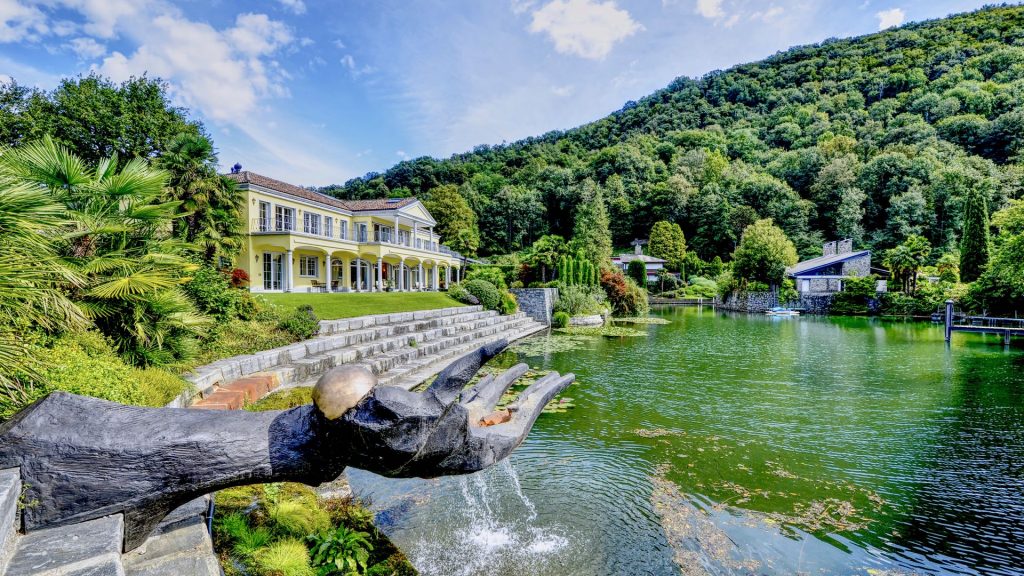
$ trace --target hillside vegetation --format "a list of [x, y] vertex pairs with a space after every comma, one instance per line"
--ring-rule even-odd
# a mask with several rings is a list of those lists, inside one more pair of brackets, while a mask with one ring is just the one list
[[[920, 234], [930, 242], [932, 262], [959, 247], [965, 200], [972, 191], [980, 192], [991, 214], [1021, 196], [1024, 174], [1024, 8], [1001, 6], [861, 37], [793, 48], [762, 61], [713, 72], [699, 79], [679, 78], [665, 88], [594, 123], [501, 146], [483, 146], [445, 160], [420, 158], [323, 190], [347, 198], [415, 195], [444, 202], [439, 229], [456, 249], [487, 255], [522, 250], [547, 233], [572, 237], [576, 207], [589, 188], [600, 186], [609, 213], [613, 243], [622, 248], [635, 238], [647, 238], [654, 223], [666, 220], [681, 225], [689, 248], [707, 262], [717, 255], [728, 261], [744, 228], [761, 218], [770, 218], [786, 232], [803, 258], [820, 253], [820, 241], [851, 236], [857, 246], [886, 250]], [[449, 209], [464, 200], [474, 215]]]

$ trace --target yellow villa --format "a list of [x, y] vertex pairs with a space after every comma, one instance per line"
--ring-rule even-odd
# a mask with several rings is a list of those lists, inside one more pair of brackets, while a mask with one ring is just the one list
[[342, 200], [251, 172], [239, 170], [228, 175], [245, 195], [246, 242], [234, 265], [248, 272], [251, 290], [255, 292], [313, 292], [418, 291], [444, 289], [452, 282], [458, 281], [463, 260], [461, 256], [445, 247], [433, 229], [436, 222], [421, 202], [414, 198], [390, 198], [366, 200]]

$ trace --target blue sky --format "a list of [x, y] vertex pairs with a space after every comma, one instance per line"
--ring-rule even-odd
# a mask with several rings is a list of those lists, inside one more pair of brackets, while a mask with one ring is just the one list
[[212, 133], [224, 168], [238, 161], [248, 169], [306, 186], [339, 183], [372, 170], [381, 171], [403, 159], [424, 155], [443, 157], [483, 144], [494, 144], [586, 123], [668, 84], [675, 76], [692, 76], [762, 58], [794, 45], [873, 32], [886, 27], [976, 9], [986, 3], [979, 0], [469, 0], [463, 1], [263, 0], [247, 2], [212, 0], [0, 0], [0, 80], [12, 77], [21, 83], [51, 89], [61, 78], [95, 70], [118, 81], [145, 72], [169, 81], [176, 103], [189, 107]]

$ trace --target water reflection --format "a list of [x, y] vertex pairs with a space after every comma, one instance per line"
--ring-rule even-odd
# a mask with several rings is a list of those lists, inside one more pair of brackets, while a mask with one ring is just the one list
[[1024, 370], [1024, 354], [959, 333], [948, 351], [939, 328], [927, 324], [855, 319], [802, 318], [782, 321], [689, 308], [661, 311], [673, 324], [647, 327], [648, 338], [536, 340], [498, 362], [528, 361], [533, 367], [577, 372], [579, 383], [569, 390], [578, 408], [565, 414], [543, 416], [524, 446], [505, 465], [468, 478], [394, 481], [359, 472], [351, 474], [356, 491], [373, 499], [379, 523], [425, 574], [589, 575], [594, 574], [808, 574], [1015, 573], [1024, 563]]

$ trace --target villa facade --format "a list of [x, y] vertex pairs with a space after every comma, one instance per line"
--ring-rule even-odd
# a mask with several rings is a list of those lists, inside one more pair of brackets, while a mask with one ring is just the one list
[[246, 271], [250, 279], [250, 290], [256, 292], [282, 292], [415, 291], [444, 289], [461, 276], [462, 257], [444, 247], [434, 229], [436, 222], [421, 202], [414, 198], [387, 198], [367, 200], [342, 200], [251, 172], [240, 170], [227, 175], [237, 183], [245, 198], [246, 243], [232, 265]]
[[[871, 250], [854, 251], [851, 238], [823, 244], [822, 256], [813, 259], [800, 262], [786, 270], [786, 275], [795, 281], [797, 291], [802, 295], [830, 295], [844, 290], [844, 279], [852, 276], [863, 277], [871, 274]], [[879, 287], [884, 292], [884, 280]]]

